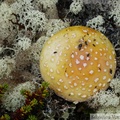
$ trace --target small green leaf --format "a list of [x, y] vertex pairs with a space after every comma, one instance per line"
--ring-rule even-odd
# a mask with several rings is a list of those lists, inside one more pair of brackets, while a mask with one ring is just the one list
[[10, 116], [7, 114], [5, 114], [1, 116], [0, 119], [1, 120], [10, 120]]
[[38, 104], [38, 101], [34, 98], [30, 103], [31, 106], [34, 106]]
[[34, 115], [29, 115], [27, 120], [38, 120], [36, 116]]
[[24, 106], [21, 108], [24, 114], [25, 112], [25, 114], [31, 112], [32, 108], [30, 105], [25, 105], [27, 106]]
[[49, 85], [49, 83], [45, 82], [42, 82], [41, 86], [45, 87], [46, 89]]

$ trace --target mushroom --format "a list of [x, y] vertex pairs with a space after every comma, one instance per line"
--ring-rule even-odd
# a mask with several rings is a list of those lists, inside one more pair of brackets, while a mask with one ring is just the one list
[[66, 100], [75, 102], [79, 102], [86, 101], [92, 97], [95, 93], [108, 88], [109, 84], [113, 77], [115, 72], [116, 66], [116, 59], [115, 57], [116, 55], [113, 47], [109, 40], [101, 33], [91, 28], [86, 27], [82, 26], [72, 26], [74, 27], [69, 27], [64, 29], [60, 31], [54, 35], [47, 41], [46, 42], [43, 47], [40, 58], [40, 68], [41, 74], [44, 80], [49, 83], [49, 87], [54, 90], [57, 95], [60, 96]]

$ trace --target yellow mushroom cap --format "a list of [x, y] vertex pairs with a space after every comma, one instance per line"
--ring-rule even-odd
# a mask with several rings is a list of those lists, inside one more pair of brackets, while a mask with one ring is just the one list
[[49, 83], [50, 88], [54, 90], [57, 95], [69, 101], [78, 102], [86, 101], [87, 100], [97, 92], [100, 90], [106, 89], [109, 85], [109, 83], [113, 77], [115, 72], [116, 66], [115, 52], [113, 47], [109, 40], [101, 33], [93, 29], [87, 27], [81, 26], [72, 26], [74, 27], [69, 27], [62, 30], [57, 33], [50, 38], [44, 45], [41, 53], [40, 62], [40, 68], [41, 74], [44, 80]]

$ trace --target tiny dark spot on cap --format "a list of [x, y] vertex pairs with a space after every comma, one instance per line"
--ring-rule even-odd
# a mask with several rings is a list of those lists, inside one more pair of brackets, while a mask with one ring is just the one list
[[94, 87], [97, 88], [97, 86]]
[[88, 53], [87, 56], [88, 58], [90, 55], [90, 53]]
[[93, 40], [96, 41], [96, 39]]
[[88, 45], [87, 41], [85, 41], [85, 45]]
[[56, 52], [58, 51], [54, 51], [54, 54], [58, 53]]
[[109, 72], [110, 72], [111, 75], [112, 73], [112, 69], [111, 68]]
[[95, 47], [95, 44], [92, 45]]
[[101, 71], [101, 70], [100, 66], [98, 69]]
[[82, 44], [79, 44], [78, 47], [79, 50], [81, 50], [82, 46]]

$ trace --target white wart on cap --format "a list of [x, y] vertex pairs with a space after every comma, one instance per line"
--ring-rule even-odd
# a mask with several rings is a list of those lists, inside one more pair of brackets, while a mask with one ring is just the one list
[[87, 100], [97, 92], [104, 89], [108, 88], [109, 84], [109, 83], [113, 77], [115, 72], [116, 66], [115, 52], [113, 47], [109, 40], [101, 33], [97, 31], [87, 27], [81, 26], [76, 26], [72, 27], [66, 28], [53, 35], [44, 45], [41, 53], [40, 62], [40, 69], [42, 76], [45, 81], [49, 83], [50, 88], [54, 90], [57, 95], [69, 101], [78, 102], [86, 101]]

